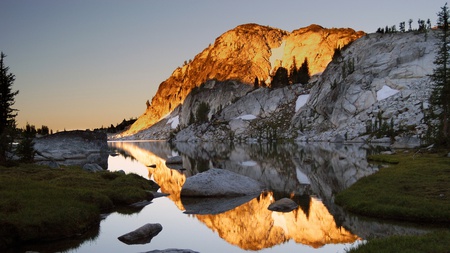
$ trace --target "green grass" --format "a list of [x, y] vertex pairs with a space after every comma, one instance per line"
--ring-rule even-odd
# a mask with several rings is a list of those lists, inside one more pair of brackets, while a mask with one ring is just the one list
[[398, 162], [397, 164], [390, 164], [389, 167], [380, 169], [377, 173], [361, 179], [349, 188], [339, 193], [336, 197], [336, 203], [342, 206], [349, 211], [362, 215], [381, 218], [417, 222], [446, 223], [450, 223], [450, 158], [437, 154], [424, 154], [416, 155], [403, 153], [393, 155], [377, 156], [377, 161], [386, 160]]
[[400, 252], [417, 253], [421, 253], [425, 252], [430, 253], [446, 253], [450, 252], [450, 231], [440, 231], [423, 235], [411, 236], [394, 236], [386, 238], [376, 239], [370, 240], [366, 243], [356, 248], [351, 249], [346, 252], [350, 253], [396, 253]]
[[[422, 154], [402, 153], [393, 155], [372, 155], [367, 159], [372, 162], [389, 164], [388, 167], [383, 168], [378, 172], [360, 180], [349, 188], [339, 193], [336, 197], [336, 203], [354, 213], [372, 217], [423, 223], [429, 223], [450, 224], [450, 159], [443, 154]], [[347, 251], [353, 253], [386, 252], [429, 252], [450, 253], [450, 231], [443, 230], [423, 235], [411, 236], [395, 236], [370, 240], [365, 244]]]
[[125, 175], [118, 173], [105, 172], [95, 173], [86, 172], [78, 168], [51, 169], [34, 165], [21, 165], [17, 167], [0, 167], [0, 249], [19, 243], [60, 239], [82, 234], [93, 226], [98, 226], [101, 212], [109, 210], [116, 206], [126, 205], [153, 197], [150, 190], [155, 190], [155, 186], [140, 176], [134, 175]]
[[392, 164], [398, 164], [399, 162], [398, 158], [392, 155], [372, 155], [368, 156], [367, 160], [371, 162], [385, 163]]

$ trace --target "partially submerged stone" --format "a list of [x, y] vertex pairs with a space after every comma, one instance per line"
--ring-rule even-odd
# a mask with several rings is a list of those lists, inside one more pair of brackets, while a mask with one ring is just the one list
[[133, 231], [132, 231], [117, 238], [124, 243], [129, 245], [134, 244], [145, 244], [150, 243], [151, 239], [157, 235], [162, 229], [162, 225], [158, 223], [153, 224], [149, 223]]
[[199, 252], [188, 249], [177, 249], [169, 248], [171, 249], [159, 250], [155, 250], [144, 252], [145, 253], [199, 253]]
[[272, 211], [283, 212], [290, 212], [298, 208], [298, 204], [296, 203], [292, 200], [288, 198], [283, 198], [279, 200], [278, 200], [273, 203], [269, 205], [268, 209]]
[[166, 160], [165, 164], [167, 165], [168, 164], [182, 164], [182, 157], [180, 156], [172, 156], [174, 157], [170, 157]]
[[186, 181], [181, 190], [181, 196], [190, 197], [230, 197], [251, 195], [260, 193], [263, 187], [261, 183], [251, 178], [227, 170], [214, 168], [195, 175], [186, 179]]

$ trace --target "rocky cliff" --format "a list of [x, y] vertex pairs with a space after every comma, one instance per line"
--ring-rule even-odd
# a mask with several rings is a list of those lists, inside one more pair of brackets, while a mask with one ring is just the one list
[[412, 147], [420, 145], [427, 128], [424, 119], [428, 105], [428, 99], [432, 88], [429, 77], [433, 70], [436, 45], [436, 31], [431, 30], [426, 33], [413, 32], [390, 34], [369, 34], [357, 40], [342, 51], [342, 55], [331, 62], [322, 74], [315, 76], [308, 85], [310, 90], [299, 84], [286, 86], [278, 89], [260, 88], [249, 92], [211, 117], [211, 123], [190, 126], [179, 131], [176, 136], [176, 141], [221, 140], [233, 140], [253, 141], [284, 138], [302, 141], [361, 142], [393, 142], [395, 147]]
[[327, 29], [317, 25], [313, 25], [290, 32], [266, 26], [262, 26], [255, 24], [245, 24], [226, 32], [216, 39], [214, 43], [195, 56], [193, 60], [183, 66], [176, 69], [168, 79], [161, 83], [157, 92], [143, 115], [122, 136], [132, 135], [150, 127], [175, 109], [178, 105], [182, 104], [187, 96], [192, 90], [208, 80], [214, 79], [221, 81], [233, 79], [248, 85], [254, 83], [255, 78], [270, 82], [270, 75], [280, 66], [290, 69], [295, 62], [296, 66], [300, 66], [306, 58], [308, 61], [310, 73], [312, 75], [322, 72], [331, 60], [335, 49], [342, 47], [364, 35], [364, 32], [357, 32], [352, 29]]
[[424, 115], [428, 106], [428, 101], [432, 87], [429, 76], [433, 72], [436, 43], [436, 31], [431, 30], [425, 33], [410, 32], [406, 33], [384, 34], [370, 34], [356, 41], [344, 51], [342, 56], [331, 63], [323, 74], [314, 83], [307, 104], [298, 110], [292, 120], [292, 129], [299, 130], [299, 140], [348, 140], [365, 141], [389, 135], [399, 141], [403, 138], [413, 137], [415, 144], [425, 133]]
[[[294, 139], [298, 141], [368, 142], [384, 142], [393, 143], [395, 147], [414, 147], [420, 145], [426, 131], [425, 116], [429, 107], [428, 102], [432, 87], [429, 76], [433, 72], [436, 47], [436, 30], [429, 30], [425, 32], [414, 32], [383, 34], [368, 34], [356, 40], [341, 50], [340, 55], [331, 60], [324, 71], [312, 77], [308, 85], [297, 84], [289, 85], [280, 88], [252, 87], [245, 78], [230, 80], [209, 80], [193, 88], [173, 111], [151, 127], [136, 134], [131, 138], [140, 139], [170, 139], [183, 142], [204, 141], [244, 141], [249, 142], [279, 139]], [[272, 69], [277, 66], [289, 67], [286, 60], [278, 61], [273, 58], [277, 53], [272, 47], [267, 67]], [[295, 30], [293, 33], [280, 33], [282, 37], [279, 48], [283, 48], [283, 52], [290, 52], [288, 38], [300, 32]], [[192, 120], [202, 104], [207, 106], [206, 123]], [[310, 31], [309, 37], [313, 37], [318, 26], [311, 26], [302, 31]], [[318, 68], [319, 65], [311, 65], [311, 69]], [[330, 50], [336, 46], [328, 46]]]

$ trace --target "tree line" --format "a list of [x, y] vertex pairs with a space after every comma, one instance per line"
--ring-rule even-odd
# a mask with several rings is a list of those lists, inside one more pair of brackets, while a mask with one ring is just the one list
[[[294, 56], [290, 70], [283, 67], [278, 67], [274, 74], [271, 77], [270, 88], [280, 88], [288, 85], [297, 84], [301, 84], [305, 85], [309, 82], [310, 77], [308, 61], [306, 57], [300, 67], [297, 67], [296, 60]], [[254, 85], [255, 88], [262, 87], [266, 87], [266, 84], [264, 80], [260, 80], [255, 76]]]
[[399, 27], [398, 30], [396, 25], [388, 26], [384, 27], [386, 28], [378, 28], [376, 32], [379, 33], [389, 33], [404, 32], [408, 32], [415, 31], [424, 32], [427, 30], [431, 29], [432, 27], [430, 19], [427, 19], [427, 21], [420, 19], [417, 20], [418, 26], [417, 30], [412, 27], [413, 19], [409, 19], [408, 22], [408, 29], [406, 29], [406, 22], [403, 22], [405, 21], [399, 23]]

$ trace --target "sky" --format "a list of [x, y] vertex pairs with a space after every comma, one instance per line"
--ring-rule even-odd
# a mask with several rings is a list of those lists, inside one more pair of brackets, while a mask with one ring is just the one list
[[351, 0], [332, 1], [318, 0], [309, 1], [297, 0], [223, 0], [219, 1], [205, 0], [121, 0], [0, 0], [0, 50], [6, 54], [5, 63], [16, 77], [12, 90], [19, 90], [14, 108], [19, 110], [16, 119], [20, 129], [28, 123], [38, 128], [44, 125], [55, 131], [79, 129], [91, 129], [115, 125], [123, 120], [138, 117], [145, 112], [147, 100], [151, 101], [161, 83], [169, 77], [175, 69], [199, 53], [223, 33], [241, 24], [256, 23], [290, 31], [313, 24], [318, 24], [326, 28], [339, 27], [351, 28], [369, 33], [375, 32], [379, 27], [397, 25], [403, 21], [414, 20], [413, 27], [417, 25], [417, 19], [429, 19], [436, 25], [437, 14], [446, 1], [379, 0], [375, 1]]

